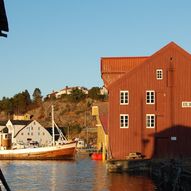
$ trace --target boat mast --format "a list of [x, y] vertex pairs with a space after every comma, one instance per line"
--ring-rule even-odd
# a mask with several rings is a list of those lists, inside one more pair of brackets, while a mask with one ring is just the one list
[[54, 107], [52, 104], [52, 141], [53, 147], [55, 144], [55, 137], [54, 124]]

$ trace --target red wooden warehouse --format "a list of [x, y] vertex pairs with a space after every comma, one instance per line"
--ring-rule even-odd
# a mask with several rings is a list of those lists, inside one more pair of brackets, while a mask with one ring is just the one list
[[101, 71], [103, 81], [109, 92], [109, 103], [108, 130], [110, 150], [112, 158], [119, 159], [123, 159], [131, 152], [140, 152], [148, 158], [157, 157], [191, 157], [191, 55], [172, 41], [167, 45], [152, 55], [147, 57], [110, 57], [101, 59]]

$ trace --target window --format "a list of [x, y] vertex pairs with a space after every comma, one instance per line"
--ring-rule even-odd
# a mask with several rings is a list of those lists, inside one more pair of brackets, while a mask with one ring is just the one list
[[146, 128], [155, 128], [155, 114], [146, 114]]
[[127, 114], [121, 114], [120, 117], [120, 128], [129, 128], [129, 115]]
[[163, 70], [161, 69], [157, 69], [156, 72], [156, 79], [158, 80], [162, 80], [163, 78]]
[[146, 103], [149, 104], [154, 104], [155, 102], [155, 91], [146, 91]]
[[129, 104], [129, 92], [127, 91], [120, 91], [120, 103], [121, 105], [125, 105]]

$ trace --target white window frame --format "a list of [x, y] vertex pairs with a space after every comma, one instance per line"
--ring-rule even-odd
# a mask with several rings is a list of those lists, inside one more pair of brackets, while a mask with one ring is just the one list
[[[156, 119], [155, 114], [146, 114], [146, 128], [155, 128], [156, 123]], [[153, 121], [154, 119], [154, 123]]]
[[[120, 114], [120, 128], [129, 128], [129, 114]], [[127, 123], [126, 121], [127, 119]], [[127, 118], [126, 119], [126, 117], [127, 117]]]
[[[128, 105], [129, 103], [129, 91], [127, 90], [123, 90], [121, 91], [120, 92], [120, 105]], [[127, 98], [126, 96], [127, 94]]]
[[161, 69], [157, 69], [156, 72], [156, 79], [158, 80], [162, 80], [163, 78], [163, 70]]
[[[153, 90], [147, 90], [146, 93], [146, 104], [155, 104], [155, 91]], [[152, 94], [153, 94], [154, 95], [152, 95]], [[153, 99], [152, 97], [153, 96]], [[152, 100], [153, 100], [153, 101], [152, 102]]]

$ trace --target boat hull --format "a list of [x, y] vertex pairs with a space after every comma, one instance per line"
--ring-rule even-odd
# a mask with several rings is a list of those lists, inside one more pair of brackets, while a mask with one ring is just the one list
[[74, 159], [76, 150], [76, 142], [71, 142], [73, 143], [68, 143], [63, 145], [47, 147], [31, 148], [22, 149], [8, 150], [0, 150], [0, 160], [67, 160]]

